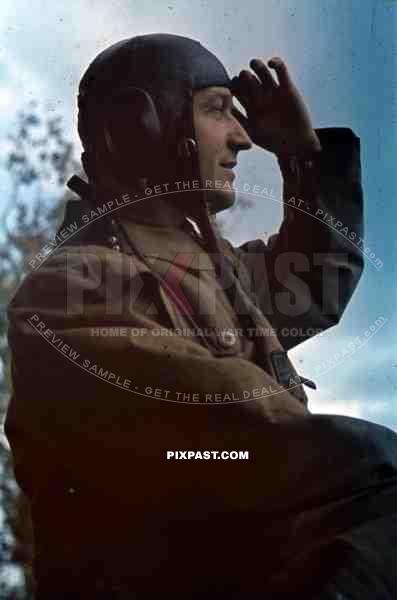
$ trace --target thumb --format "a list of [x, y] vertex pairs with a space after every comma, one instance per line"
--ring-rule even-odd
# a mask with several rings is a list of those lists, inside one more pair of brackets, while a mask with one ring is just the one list
[[238, 108], [234, 106], [232, 109], [232, 113], [234, 116], [240, 123], [243, 127], [244, 129], [248, 130], [249, 126], [248, 124], [248, 120], [241, 112]]

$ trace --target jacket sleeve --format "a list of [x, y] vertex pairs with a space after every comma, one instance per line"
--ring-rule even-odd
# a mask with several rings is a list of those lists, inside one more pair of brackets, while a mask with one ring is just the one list
[[360, 140], [349, 128], [325, 128], [316, 130], [322, 146], [322, 151], [304, 159], [287, 161], [278, 159], [284, 180], [283, 188], [284, 218], [278, 234], [272, 235], [267, 245], [260, 239], [247, 242], [235, 249], [243, 265], [248, 271], [248, 283], [260, 307], [278, 332], [278, 336], [286, 351], [316, 334], [338, 323], [346, 309], [363, 271], [363, 194], [361, 182]]
[[[94, 247], [84, 251], [84, 270], [77, 265], [81, 259], [75, 251], [67, 258], [65, 251], [51, 258], [34, 274], [27, 277], [9, 306], [9, 343], [12, 355], [13, 393], [7, 415], [5, 430], [13, 451], [16, 474], [20, 484], [31, 496], [38, 481], [59, 480], [61, 471], [73, 485], [86, 481], [90, 472], [90, 486], [103, 490], [103, 473], [105, 468], [110, 493], [117, 492], [124, 477], [134, 464], [138, 471], [154, 469], [164, 471], [167, 450], [213, 450], [246, 448], [252, 428], [257, 428], [256, 444], [260, 444], [266, 425], [305, 416], [308, 410], [269, 375], [256, 365], [238, 356], [216, 357], [207, 349], [197, 343], [176, 335], [158, 335], [159, 330], [168, 326], [161, 316], [147, 316], [145, 312], [151, 301], [158, 302], [158, 293], [152, 280], [142, 283], [144, 279], [131, 272], [128, 256], [109, 251], [111, 258], [106, 267], [101, 248]], [[224, 402], [226, 395], [244, 400], [244, 390], [270, 388], [274, 394], [247, 402]], [[179, 476], [166, 482], [167, 489], [184, 485]], [[153, 494], [160, 494], [160, 485], [156, 484]], [[131, 299], [138, 295], [138, 299], [131, 310]], [[211, 396], [211, 403], [205, 404], [206, 394]], [[215, 393], [222, 404], [216, 407]], [[232, 492], [226, 485], [222, 494]], [[194, 407], [193, 397], [201, 402]], [[217, 486], [217, 474], [211, 485]]]

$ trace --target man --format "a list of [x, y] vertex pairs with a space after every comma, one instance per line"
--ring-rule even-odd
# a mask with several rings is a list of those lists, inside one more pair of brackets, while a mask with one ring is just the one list
[[[63, 230], [80, 215], [79, 229], [27, 277], [9, 306], [13, 390], [5, 430], [12, 446], [16, 477], [30, 499], [35, 533], [35, 572], [39, 597], [130, 598], [141, 593], [256, 593], [339, 599], [392, 598], [397, 591], [391, 549], [396, 540], [396, 435], [387, 429], [358, 419], [310, 414], [302, 381], [284, 351], [313, 334], [306, 332], [307, 324], [323, 329], [337, 322], [358, 280], [362, 262], [355, 248], [309, 211], [336, 212], [340, 222], [359, 225], [362, 198], [358, 140], [350, 130], [313, 131], [306, 108], [282, 61], [273, 59], [277, 83], [261, 59], [251, 64], [258, 78], [246, 71], [231, 81], [219, 59], [192, 39], [155, 33], [120, 42], [97, 56], [80, 82], [79, 131], [84, 146], [83, 163], [90, 185], [74, 177], [69, 185], [83, 194], [82, 204], [68, 206]], [[237, 249], [214, 233], [209, 216], [234, 202], [231, 171], [240, 150], [249, 149], [253, 141], [277, 153], [284, 176], [285, 194], [295, 191], [305, 200], [306, 212], [289, 208], [278, 236], [269, 249], [257, 241]], [[320, 260], [302, 271], [298, 287], [289, 268], [290, 253]], [[303, 323], [301, 339], [287, 334], [279, 340], [274, 330], [287, 323]], [[247, 111], [247, 119], [232, 106], [233, 92]], [[285, 289], [294, 289], [296, 312], [285, 298]], [[227, 460], [237, 452], [249, 452], [248, 460]]]

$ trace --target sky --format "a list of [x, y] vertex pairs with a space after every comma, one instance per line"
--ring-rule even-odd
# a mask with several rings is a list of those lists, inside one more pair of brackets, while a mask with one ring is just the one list
[[[395, 307], [397, 298], [396, 271], [397, 178], [395, 165], [397, 154], [397, 0], [391, 0], [165, 0], [71, 0], [64, 4], [43, 0], [1, 0], [0, 14], [0, 148], [6, 148], [5, 136], [19, 108], [33, 99], [40, 99], [48, 112], [62, 115], [67, 135], [80, 151], [76, 130], [76, 91], [81, 74], [98, 52], [120, 39], [146, 33], [167, 32], [195, 38], [216, 54], [232, 76], [247, 67], [251, 58], [258, 57], [265, 59], [278, 55], [284, 59], [309, 108], [314, 127], [349, 127], [360, 137], [367, 245], [384, 264], [380, 271], [367, 259], [361, 281], [340, 323], [324, 334], [302, 344], [290, 352], [290, 357], [301, 374], [316, 381], [318, 390], [308, 392], [311, 411], [316, 412], [351, 415], [385, 425], [397, 431], [397, 334]], [[282, 203], [252, 196], [252, 207], [246, 212], [231, 211], [224, 217], [228, 237], [235, 245], [278, 231], [282, 213]], [[281, 178], [274, 156], [256, 147], [240, 154], [236, 186], [244, 182], [273, 189], [276, 198], [281, 198]], [[323, 366], [336, 354], [341, 354], [357, 336], [366, 342], [332, 368]], [[7, 201], [9, 182], [0, 162], [0, 212]], [[380, 318], [381, 322], [367, 338], [364, 333]]]

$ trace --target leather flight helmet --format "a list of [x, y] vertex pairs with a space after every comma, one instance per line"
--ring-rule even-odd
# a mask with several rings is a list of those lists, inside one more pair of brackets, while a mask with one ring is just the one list
[[193, 121], [193, 91], [211, 86], [222, 86], [231, 88], [231, 80], [225, 68], [215, 55], [208, 50], [199, 42], [189, 38], [172, 34], [158, 33], [138, 36], [120, 41], [101, 52], [91, 63], [81, 79], [78, 100], [78, 130], [85, 151], [82, 156], [83, 166], [91, 179], [95, 179], [95, 166], [97, 153], [105, 151], [113, 171], [120, 180], [127, 183], [137, 177], [146, 177], [150, 185], [171, 181], [173, 177], [199, 179], [198, 153]]

